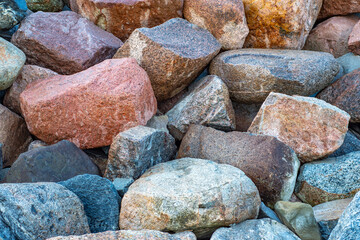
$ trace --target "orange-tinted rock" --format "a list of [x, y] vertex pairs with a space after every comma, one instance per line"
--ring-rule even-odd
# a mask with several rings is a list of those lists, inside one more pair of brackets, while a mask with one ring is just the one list
[[353, 13], [359, 13], [360, 11], [360, 5], [358, 0], [323, 0], [323, 2], [321, 10], [319, 14], [318, 19], [321, 19], [333, 16], [342, 15], [347, 15]]
[[344, 140], [348, 127], [350, 115], [336, 107], [329, 104], [324, 101], [315, 98], [296, 96], [290, 96], [278, 93], [270, 93], [261, 107], [258, 113], [248, 131], [253, 133], [269, 135], [277, 138], [295, 150], [299, 158], [303, 162], [309, 162], [329, 155], [341, 146]]
[[58, 13], [52, 13], [38, 12], [30, 15], [22, 22], [20, 27], [12, 37], [12, 43], [21, 49], [27, 55], [27, 63], [45, 67], [62, 74], [71, 74], [79, 72], [101, 62], [106, 59], [111, 58], [122, 44], [121, 40], [117, 38], [113, 35], [101, 29], [88, 20], [73, 12], [69, 11], [65, 11]]
[[113, 138], [120, 132], [138, 125], [144, 125], [156, 112], [156, 100], [148, 77], [145, 71], [137, 64], [135, 59], [125, 58], [123, 59], [107, 60], [84, 71], [70, 76], [56, 76], [29, 84], [26, 90], [20, 95], [21, 109], [31, 133], [46, 143], [54, 143], [63, 139], [69, 140], [81, 148], [92, 148], [110, 145]]
[[351, 33], [355, 25], [359, 20], [360, 18], [356, 16], [337, 16], [329, 19], [321, 23], [314, 28], [310, 33], [308, 37], [305, 45], [303, 49], [308, 50], [328, 52], [332, 54], [337, 58], [349, 52], [348, 47], [348, 40]]
[[30, 83], [40, 79], [43, 79], [57, 75], [59, 75], [57, 73], [49, 69], [48, 69], [33, 65], [25, 65], [22, 69], [20, 73], [17, 78], [7, 92], [4, 98], [4, 102], [3, 104], [11, 110], [21, 115], [20, 100], [20, 96], [21, 92], [25, 90], [26, 86]]
[[71, 7], [73, 11], [76, 11], [103, 29], [114, 34], [116, 36], [122, 40], [125, 41], [135, 29], [143, 27], [154, 27], [163, 23], [170, 19], [178, 17], [182, 17], [183, 0], [117, 0], [71, 0]]
[[243, 2], [240, 0], [225, 0], [221, 1], [215, 0], [185, 0], [184, 5], [184, 17], [190, 22], [210, 31], [220, 43], [225, 50], [242, 48], [246, 37], [248, 35], [249, 31], [246, 20]]
[[244, 47], [263, 48], [276, 48], [297, 49], [301, 49], [305, 43], [306, 39], [316, 20], [323, 0], [286, 0], [282, 1], [274, 0], [243, 0], [248, 26], [250, 31], [245, 43]]
[[349, 37], [348, 44], [348, 49], [355, 54], [360, 55], [360, 21], [358, 21], [356, 25], [354, 27]]

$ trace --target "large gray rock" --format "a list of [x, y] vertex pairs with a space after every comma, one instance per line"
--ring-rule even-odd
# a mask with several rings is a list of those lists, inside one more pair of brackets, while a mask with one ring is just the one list
[[53, 183], [27, 183], [23, 184], [0, 184], [0, 239], [13, 240], [21, 239], [22, 240], [45, 239], [56, 236], [63, 235], [76, 235], [90, 233], [89, 228], [83, 206], [76, 195], [59, 184]]
[[232, 132], [226, 133], [210, 128], [205, 127], [198, 125], [192, 125], [182, 141], [177, 157], [182, 158], [186, 157], [206, 159], [219, 163], [231, 165], [240, 169], [253, 181], [258, 188], [263, 201], [268, 205], [273, 206], [278, 200], [289, 200], [294, 189], [297, 174], [300, 164], [294, 151], [289, 147], [275, 138], [270, 136], [252, 134], [240, 132]]
[[175, 139], [167, 132], [143, 126], [138, 126], [120, 133], [114, 138], [109, 151], [109, 157], [106, 170], [104, 176], [112, 180], [116, 178], [130, 178], [137, 179], [149, 168], [159, 163], [169, 161], [175, 156], [176, 150]]
[[19, 1], [15, 0], [0, 0], [0, 30], [9, 29], [10, 29], [20, 22], [26, 15], [26, 9], [21, 8], [18, 4]]
[[285, 226], [279, 222], [266, 218], [268, 219], [248, 220], [243, 222], [232, 226], [229, 228], [220, 228], [214, 232], [210, 240], [300, 240], [300, 238], [298, 237]]
[[226, 131], [235, 130], [235, 116], [227, 87], [219, 77], [212, 75], [206, 77], [195, 83], [195, 85], [190, 93], [170, 110], [166, 114], [169, 119], [168, 127], [171, 133], [176, 139], [181, 140], [191, 124], [198, 124]]
[[330, 84], [340, 69], [339, 65], [331, 54], [320, 52], [307, 51], [285, 50], [263, 49], [242, 49], [224, 52], [218, 55], [212, 62], [210, 66], [210, 74], [219, 76], [229, 88], [230, 96], [233, 101], [244, 103], [259, 103], [263, 102], [270, 92], [277, 92], [291, 95], [295, 94], [298, 95], [309, 96], [317, 92]]
[[360, 193], [357, 193], [354, 198], [349, 205], [345, 210], [339, 220], [338, 223], [331, 233], [329, 240], [354, 240], [359, 239], [360, 233]]
[[54, 182], [63, 181], [78, 175], [89, 173], [98, 175], [99, 171], [97, 167], [83, 151], [76, 147], [76, 145], [66, 140], [63, 140], [53, 145], [36, 148], [20, 155], [19, 157], [12, 166], [5, 179], [5, 182], [10, 183], [33, 182]]
[[88, 219], [90, 230], [93, 233], [102, 232], [112, 230], [118, 230], [119, 226], [119, 220], [120, 204], [121, 200], [114, 186], [109, 180], [96, 175], [84, 174], [85, 175], [80, 175], [59, 183], [77, 195], [84, 206], [84, 209]]
[[120, 229], [138, 230], [142, 229], [163, 230], [174, 232], [180, 232], [186, 230], [192, 230], [198, 238], [209, 237], [217, 228], [257, 217], [260, 204], [260, 197], [255, 185], [241, 170], [226, 164], [218, 164], [208, 160], [185, 158], [156, 165], [150, 169], [139, 179], [132, 184], [122, 200], [120, 216]]
[[348, 198], [354, 196], [356, 192], [360, 190], [360, 177], [359, 173], [360, 169], [360, 151], [341, 156], [304, 164], [300, 170], [295, 189], [296, 195], [303, 201], [313, 205], [317, 205], [332, 200]]

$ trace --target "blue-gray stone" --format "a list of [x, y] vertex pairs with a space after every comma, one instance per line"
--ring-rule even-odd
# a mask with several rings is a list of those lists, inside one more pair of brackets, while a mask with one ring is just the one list
[[0, 0], [0, 30], [4, 30], [13, 28], [16, 25], [26, 16], [26, 2], [24, 7], [24, 2], [19, 0]]
[[277, 215], [273, 210], [268, 207], [262, 202], [261, 202], [258, 218], [258, 219], [269, 218], [276, 221], [280, 223], [282, 223], [280, 219], [279, 219]]
[[5, 169], [0, 169], [0, 183], [3, 181], [7, 174], [10, 169], [11, 168], [3, 168]]
[[328, 221], [322, 221], [318, 222], [319, 227], [321, 236], [323, 240], [327, 240], [329, 237], [333, 229], [334, 229], [338, 222], [338, 220], [332, 220]]
[[120, 204], [121, 200], [113, 184], [109, 180], [96, 175], [84, 174], [59, 183], [77, 195], [83, 204], [85, 212], [88, 218], [90, 229], [92, 233], [102, 232], [112, 230], [118, 230], [119, 226], [119, 222]]
[[129, 187], [134, 181], [132, 178], [115, 178], [113, 182], [115, 188], [120, 196], [121, 197], [123, 197], [126, 192], [127, 192]]
[[336, 150], [333, 154], [329, 155], [328, 158], [341, 156], [352, 152], [359, 151], [360, 151], [360, 140], [350, 131], [348, 131], [346, 135], [343, 143], [340, 148]]
[[343, 75], [345, 75], [359, 68], [360, 68], [360, 57], [359, 55], [355, 55], [352, 53], [348, 53], [336, 59], [338, 62], [343, 68]]
[[4, 144], [0, 143], [0, 169], [4, 168], [3, 167], [3, 145]]

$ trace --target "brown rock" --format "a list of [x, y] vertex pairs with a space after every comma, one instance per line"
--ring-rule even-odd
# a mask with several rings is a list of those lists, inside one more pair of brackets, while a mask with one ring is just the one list
[[208, 30], [220, 43], [223, 49], [225, 50], [242, 48], [246, 37], [249, 33], [249, 29], [247, 25], [246, 20], [243, 2], [240, 0], [225, 0], [221, 1], [215, 0], [185, 0], [184, 5], [184, 17], [190, 22]]
[[348, 49], [355, 54], [360, 55], [360, 21], [358, 21], [353, 28], [351, 33], [349, 37], [348, 44]]
[[254, 182], [258, 189], [263, 202], [268, 205], [273, 206], [277, 201], [284, 200], [289, 200], [293, 192], [300, 163], [294, 151], [289, 147], [275, 138], [270, 136], [260, 135], [252, 135], [248, 133], [234, 132], [225, 133], [214, 129], [197, 125], [191, 125], [181, 144], [177, 157], [182, 158], [188, 157], [195, 158], [208, 159], [218, 163], [231, 165], [240, 169]]
[[329, 155], [341, 146], [344, 140], [348, 128], [348, 124], [350, 117], [347, 113], [325, 102], [315, 98], [296, 96], [290, 96], [278, 93], [270, 93], [263, 104], [248, 131], [253, 133], [270, 135], [275, 137], [289, 146], [295, 151], [302, 162], [309, 162]]
[[16, 33], [12, 36], [12, 43], [19, 47], [27, 55], [27, 63], [41, 66], [52, 70], [62, 74], [72, 74], [86, 69], [108, 58], [111, 58], [122, 44], [120, 40], [111, 34], [99, 28], [86, 19], [75, 13], [70, 11], [64, 11], [59, 13], [49, 13], [39, 12], [32, 14], [25, 19]]
[[0, 104], [0, 141], [3, 145], [2, 149], [3, 153], [3, 166], [6, 167], [11, 166], [12, 164], [17, 158], [21, 153], [27, 151], [28, 145], [31, 143], [32, 139], [26, 125], [25, 121], [19, 116], [8, 109], [4, 106]]
[[346, 199], [335, 200], [333, 201], [327, 202], [314, 206], [313, 209], [316, 221], [318, 222], [325, 221], [338, 220], [341, 216], [343, 212], [347, 207], [349, 205], [353, 198], [348, 198]]
[[163, 23], [170, 19], [178, 17], [182, 17], [183, 4], [184, 0], [150, 0], [146, 1], [140, 0], [115, 0], [111, 1], [105, 0], [71, 0], [71, 9], [79, 13], [103, 29], [114, 34], [116, 36], [122, 40], [125, 41], [135, 29], [143, 27], [154, 27]]
[[113, 58], [133, 57], [137, 60], [140, 66], [144, 68], [149, 75], [156, 97], [159, 101], [168, 99], [176, 95], [184, 89], [199, 75], [212, 59], [220, 50], [221, 46], [213, 36], [208, 31], [194, 25], [183, 19], [177, 18], [172, 19], [161, 25], [150, 29], [146, 28], [136, 29], [131, 35], [124, 45], [119, 49]]
[[236, 130], [242, 132], [246, 132], [249, 127], [256, 116], [261, 106], [261, 104], [245, 104], [234, 102], [232, 102], [233, 107], [235, 112]]
[[317, 95], [317, 97], [349, 113], [351, 117], [350, 121], [358, 123], [360, 122], [360, 107], [359, 103], [360, 99], [360, 68], [344, 76], [333, 83], [333, 84], [326, 88]]
[[26, 86], [30, 83], [40, 79], [43, 79], [58, 75], [57, 73], [51, 70], [37, 66], [33, 65], [25, 65], [22, 69], [16, 80], [14, 82], [11, 87], [6, 93], [3, 104], [11, 110], [21, 115], [20, 100], [19, 100], [21, 92], [25, 90]]
[[156, 112], [156, 101], [146, 72], [137, 64], [135, 59], [123, 58], [125, 59], [107, 60], [84, 71], [70, 76], [57, 76], [31, 83], [20, 96], [21, 108], [30, 131], [40, 139], [47, 143], [54, 143], [63, 139], [71, 141], [81, 148], [92, 148], [110, 145], [114, 136], [120, 132], [138, 125], [144, 125]]
[[318, 19], [322, 19], [333, 16], [342, 15], [347, 15], [352, 13], [356, 13], [360, 12], [360, 5], [358, 1], [359, 0], [323, 0], [323, 2], [321, 10], [319, 14]]
[[286, 0], [282, 1], [274, 0], [269, 0], [265, 1], [261, 0], [243, 0], [248, 26], [250, 31], [243, 47], [264, 48], [271, 48], [302, 49], [308, 35], [316, 20], [322, 4], [322, 0]]

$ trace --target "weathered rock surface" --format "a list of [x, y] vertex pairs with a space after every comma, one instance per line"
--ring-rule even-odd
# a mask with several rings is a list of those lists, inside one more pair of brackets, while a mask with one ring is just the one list
[[[231, 165], [240, 169], [254, 182], [257, 187], [264, 202], [269, 205], [273, 205], [280, 200], [289, 200], [294, 189], [297, 174], [300, 164], [293, 150], [275, 138], [270, 136], [260, 135], [252, 135], [248, 133], [236, 132], [225, 133], [214, 129], [205, 127], [198, 125], [191, 125], [181, 144], [177, 158], [182, 158], [186, 157], [206, 159], [214, 161], [218, 163]], [[261, 169], [258, 168], [261, 164]]]
[[357, 239], [359, 238], [360, 228], [359, 221], [360, 223], [360, 193], [357, 193], [354, 198], [345, 210], [342, 215], [338, 222], [338, 223], [331, 233], [329, 240], [340, 240]]
[[171, 234], [163, 232], [151, 230], [141, 230], [137, 231], [127, 230], [122, 230], [118, 231], [110, 231], [99, 233], [93, 234], [89, 234], [78, 236], [71, 236], [65, 237], [67, 236], [55, 237], [47, 240], [97, 240], [101, 239], [105, 240], [196, 240], [196, 236], [190, 231], [181, 233]]
[[57, 76], [33, 83], [20, 95], [21, 108], [30, 132], [46, 143], [53, 143], [63, 139], [73, 142], [81, 148], [93, 148], [110, 145], [113, 137], [120, 132], [138, 125], [144, 125], [156, 112], [156, 100], [148, 77], [145, 71], [137, 64], [135, 59], [126, 58], [106, 60], [82, 72], [69, 76]]
[[249, 127], [256, 116], [262, 104], [258, 103], [254, 104], [246, 104], [242, 103], [232, 102], [235, 114], [236, 130], [237, 131], [246, 132]]
[[351, 117], [350, 122], [360, 122], [360, 107], [359, 103], [360, 99], [360, 68], [346, 75], [339, 79], [319, 93], [317, 97], [349, 113]]
[[0, 184], [0, 238], [13, 240], [14, 239], [30, 240], [31, 239], [45, 239], [56, 236], [63, 235], [74, 235], [90, 233], [89, 228], [83, 206], [76, 195], [59, 184], [53, 183], [28, 183], [24, 184]]
[[149, 27], [149, 28], [157, 26], [173, 18], [182, 17], [183, 4], [184, 0], [156, 0], [142, 1], [136, 0], [132, 1], [122, 0], [111, 1], [103, 0], [71, 0], [71, 6], [72, 10], [78, 12], [85, 17], [103, 29], [114, 34], [116, 36], [122, 40], [125, 41], [135, 29], [143, 27]]
[[113, 184], [116, 190], [120, 197], [123, 197], [126, 192], [127, 192], [129, 187], [134, 181], [132, 178], [115, 178], [113, 182]]
[[25, 89], [28, 84], [37, 80], [44, 79], [57, 75], [57, 73], [49, 69], [48, 69], [33, 65], [25, 65], [20, 72], [18, 76], [6, 93], [4, 100], [4, 105], [13, 111], [21, 115], [20, 100], [20, 95]]
[[300, 0], [296, 1], [290, 0], [279, 1], [275, 0], [270, 0], [266, 1], [260, 0], [243, 0], [248, 26], [250, 31], [244, 46], [248, 48], [276, 48], [301, 49], [305, 43], [306, 39], [316, 20], [322, 4], [322, 0]]
[[294, 232], [303, 240], [321, 240], [321, 237], [318, 225], [317, 225], [312, 207], [308, 204], [295, 202], [297, 203], [292, 202], [278, 201], [275, 206], [275, 211], [284, 224], [288, 227]]
[[176, 139], [181, 140], [186, 133], [191, 124], [198, 124], [226, 131], [235, 130], [235, 115], [229, 95], [228, 88], [220, 78], [211, 74], [210, 76], [205, 77], [198, 82], [194, 83], [194, 87], [187, 96], [166, 113], [169, 119], [168, 127], [171, 133]]
[[343, 142], [348, 128], [348, 124], [350, 117], [346, 112], [319, 99], [299, 96], [290, 96], [278, 93], [270, 93], [254, 120], [248, 131], [253, 133], [274, 136], [295, 150], [299, 159], [303, 162], [309, 162], [329, 155], [339, 148]]
[[0, 0], [0, 30], [9, 29], [10, 29], [16, 25], [25, 17], [26, 13], [26, 9], [20, 8], [22, 7], [17, 4], [17, 1], [13, 0]]
[[32, 139], [26, 125], [25, 121], [19, 116], [0, 104], [0, 141], [3, 145], [3, 163], [4, 167], [12, 166], [11, 165], [17, 158], [21, 153], [26, 151]]
[[335, 158], [330, 158], [323, 160], [305, 164], [301, 168], [297, 181], [295, 191], [296, 195], [303, 201], [313, 205], [315, 205], [329, 201], [347, 198], [354, 196], [360, 189], [360, 177], [358, 173], [360, 170], [360, 152], [354, 152]]
[[12, 37], [12, 43], [21, 49], [27, 55], [27, 64], [32, 64], [47, 68], [62, 74], [71, 74], [79, 72], [105, 60], [112, 57], [116, 51], [122, 44], [121, 40], [109, 33], [99, 28], [88, 20], [73, 12], [69, 11], [65, 11], [58, 13], [51, 13], [39, 12], [32, 14], [25, 19], [18, 30]]
[[109, 151], [109, 158], [104, 176], [112, 180], [116, 178], [130, 178], [137, 179], [148, 169], [154, 165], [172, 160], [176, 153], [177, 148], [175, 144], [175, 139], [167, 132], [143, 126], [138, 126], [119, 133], [115, 138], [114, 138]]
[[352, 30], [352, 31], [349, 37], [348, 43], [348, 47], [350, 51], [358, 55], [360, 55], [360, 21], [357, 22], [357, 23]]
[[319, 14], [318, 19], [322, 19], [333, 16], [342, 15], [347, 15], [352, 13], [356, 13], [360, 12], [360, 6], [357, 0], [323, 0], [323, 2], [321, 10]]
[[346, 133], [344, 141], [340, 148], [335, 151], [335, 152], [328, 156], [329, 158], [332, 157], [336, 157], [340, 156], [353, 152], [360, 151], [360, 141], [353, 132], [353, 131], [349, 129], [350, 130]]
[[218, 42], [208, 31], [188, 22], [184, 19], [176, 18], [168, 21], [154, 28], [141, 28], [134, 31], [124, 45], [119, 49], [113, 58], [133, 57], [137, 60], [140, 66], [144, 68], [149, 75], [157, 100], [165, 100], [171, 98], [184, 89], [200, 74], [212, 59], [217, 55], [220, 50], [221, 46]]
[[62, 10], [64, 6], [64, 4], [63, 0], [26, 0], [28, 8], [32, 11], [35, 12], [39, 11], [48, 12], [58, 12]]
[[90, 229], [92, 233], [102, 232], [112, 230], [119, 230], [119, 220], [120, 204], [121, 200], [114, 186], [109, 180], [96, 175], [84, 174], [85, 175], [80, 175], [59, 183], [78, 196], [84, 206], [84, 210], [87, 216]]
[[146, 126], [152, 128], [164, 131], [168, 133], [169, 133], [169, 131], [167, 127], [168, 121], [168, 116], [164, 115], [160, 115], [158, 116], [154, 116], [147, 122]]
[[10, 183], [33, 182], [56, 182], [66, 180], [75, 176], [88, 173], [91, 174], [99, 174], [98, 168], [89, 158], [85, 153], [76, 147], [73, 143], [63, 140], [54, 145], [37, 148], [21, 154], [17, 160], [13, 164], [4, 181]]
[[25, 62], [26, 58], [25, 54], [19, 49], [15, 46], [9, 42], [0, 37], [0, 90], [3, 90], [9, 88], [15, 80], [18, 75], [20, 72]]
[[210, 240], [272, 240], [301, 240], [285, 226], [282, 224], [270, 219], [259, 219], [257, 220], [248, 220], [238, 224], [234, 225], [229, 228], [220, 228], [214, 232]]
[[198, 238], [209, 237], [217, 228], [246, 220], [252, 218], [256, 218], [259, 210], [260, 202], [259, 194], [253, 182], [240, 170], [234, 167], [228, 165], [215, 163], [211, 161], [198, 159], [186, 158], [159, 164], [150, 169], [139, 179], [132, 184], [122, 200], [122, 205], [120, 215], [120, 228], [135, 230], [142, 229], [163, 230], [175, 232], [180, 232], [186, 230], [192, 230]]
[[249, 31], [246, 20], [243, 2], [238, 0], [227, 0], [223, 1], [211, 0], [200, 0], [196, 1], [188, 0], [184, 0], [184, 16], [188, 21], [209, 31], [220, 43], [223, 49], [225, 50], [242, 48]]
[[336, 58], [341, 56], [349, 52], [348, 47], [348, 43], [349, 37], [355, 25], [360, 19], [359, 17], [355, 16], [337, 16], [326, 20], [317, 25], [310, 33], [306, 41], [306, 43], [303, 49], [308, 50], [317, 51], [321, 51], [331, 53]]
[[308, 96], [313, 94], [321, 90], [330, 84], [339, 70], [339, 65], [336, 61], [333, 56], [327, 53], [308, 51], [280, 50], [258, 49], [242, 49], [224, 52], [218, 55], [212, 62], [210, 66], [210, 73], [219, 76], [229, 88], [230, 96], [233, 101], [244, 103], [262, 103], [270, 92], [278, 92], [291, 95], [294, 94]]

